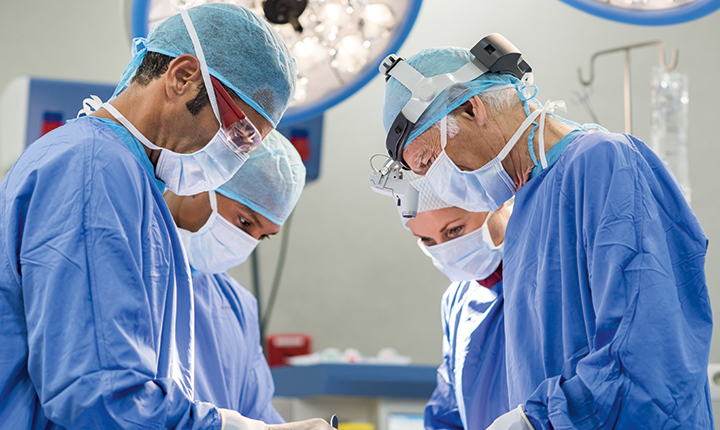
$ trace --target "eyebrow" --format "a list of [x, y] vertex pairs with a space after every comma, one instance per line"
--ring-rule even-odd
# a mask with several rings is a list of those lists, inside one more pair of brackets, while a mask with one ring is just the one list
[[446, 223], [440, 231], [440, 233], [444, 233], [447, 229], [449, 225], [454, 223], [462, 219], [462, 217], [459, 217], [455, 219]]
[[413, 158], [414, 163], [419, 166], [420, 166], [423, 156], [425, 152], [425, 148], [424, 147], [419, 151], [417, 151], [417, 152]]
[[[429, 169], [429, 167], [434, 161], [437, 157], [436, 153], [437, 149], [441, 150], [437, 152], [438, 156], [440, 152], [442, 152], [442, 146], [439, 141], [437, 143], [434, 139], [432, 140], [426, 140], [423, 144], [422, 148], [416, 156], [415, 160], [418, 166], [418, 170], [424, 170]], [[423, 159], [427, 159], [427, 162], [424, 162]]]
[[432, 155], [432, 150], [426, 146], [423, 146], [413, 158], [414, 164], [417, 170], [422, 171], [428, 168], [427, 163], [423, 160], [427, 158], [428, 154]]

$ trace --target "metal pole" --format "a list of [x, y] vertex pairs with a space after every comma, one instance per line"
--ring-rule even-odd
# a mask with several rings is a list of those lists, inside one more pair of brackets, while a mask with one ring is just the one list
[[597, 52], [592, 55], [590, 61], [590, 76], [588, 80], [584, 80], [582, 69], [578, 67], [578, 76], [582, 85], [587, 86], [592, 85], [594, 78], [594, 64], [597, 57], [608, 54], [623, 51], [625, 55], [624, 68], [624, 97], [625, 119], [625, 132], [631, 134], [632, 130], [631, 92], [630, 73], [630, 50], [642, 47], [651, 46], [657, 46], [659, 53], [659, 64], [664, 70], [669, 71], [673, 70], [677, 64], [678, 53], [677, 49], [673, 49], [670, 64], [665, 64], [665, 47], [661, 40], [646, 42], [623, 46]]
[[630, 69], [630, 50], [626, 48], [625, 52], [624, 73], [624, 96], [625, 118], [625, 132], [628, 134], [632, 134], [632, 121], [631, 92]]
[[[260, 274], [259, 259], [257, 246], [251, 255], [252, 278], [254, 294], [256, 298], [257, 302], [258, 314], [258, 322], [262, 321], [263, 316], [262, 314], [261, 297]], [[261, 340], [263, 334], [265, 334], [261, 332]]]

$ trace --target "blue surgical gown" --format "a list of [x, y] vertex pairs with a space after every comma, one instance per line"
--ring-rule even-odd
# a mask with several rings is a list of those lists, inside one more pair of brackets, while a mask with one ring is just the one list
[[274, 385], [268, 364], [262, 352], [256, 298], [226, 273], [213, 275], [192, 271], [195, 301], [196, 357], [195, 378], [196, 398], [213, 404], [219, 407], [236, 410], [246, 417], [272, 424], [285, 422], [270, 403], [274, 392]]
[[[503, 318], [503, 296], [501, 275], [491, 284], [482, 285], [475, 281], [455, 282], [446, 290], [442, 300], [443, 362], [438, 369], [437, 386], [424, 410], [425, 429], [461, 429], [482, 430], [489, 426], [496, 418], [509, 410], [505, 364], [505, 340]], [[499, 267], [498, 275], [503, 271]]]
[[506, 229], [504, 261], [505, 315], [510, 408], [522, 403], [538, 429], [627, 429], [631, 428], [674, 429], [714, 429], [707, 372], [712, 326], [711, 310], [704, 272], [707, 238], [668, 168], [645, 144], [631, 136], [604, 132], [581, 133], [564, 149], [557, 161], [527, 183], [517, 192], [513, 214]]
[[154, 428], [220, 429], [221, 421], [217, 409], [206, 403], [193, 403], [193, 300], [190, 274], [173, 220], [146, 160], [132, 154], [131, 144], [140, 156], [139, 144], [124, 129], [97, 118], [85, 117], [52, 131], [28, 147], [0, 184], [0, 399], [0, 427], [10, 429], [41, 429], [63, 427], [71, 429], [147, 429]]

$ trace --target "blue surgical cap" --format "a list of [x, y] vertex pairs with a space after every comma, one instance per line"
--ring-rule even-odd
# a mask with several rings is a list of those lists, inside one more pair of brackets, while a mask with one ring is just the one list
[[[471, 98], [491, 88], [498, 89], [516, 87], [520, 93], [524, 89], [523, 84], [516, 78], [511, 75], [494, 73], [484, 73], [475, 79], [465, 83], [459, 83], [445, 89], [428, 107], [419, 118], [405, 145], [409, 144], [413, 140], [439, 120]], [[425, 49], [405, 61], [425, 77], [455, 72], [475, 57], [465, 48], [447, 47]], [[386, 134], [397, 116], [411, 97], [411, 91], [393, 77], [386, 83], [383, 107], [383, 123]]]
[[274, 130], [267, 136], [262, 145], [251, 152], [247, 161], [229, 181], [217, 189], [217, 192], [231, 199], [238, 201], [277, 225], [282, 226], [294, 208], [299, 199], [305, 184], [306, 170], [299, 154], [292, 144], [282, 135]]
[[[277, 32], [264, 20], [245, 8], [231, 4], [215, 3], [201, 5], [187, 9], [198, 36], [210, 73], [231, 89], [244, 101], [276, 127], [294, 95], [297, 73], [295, 60]], [[152, 28], [147, 40], [136, 40], [134, 44], [134, 57], [124, 74], [124, 81], [136, 70], [145, 54], [146, 50], [174, 57], [184, 54], [196, 55], [190, 36], [180, 14], [175, 14]]]

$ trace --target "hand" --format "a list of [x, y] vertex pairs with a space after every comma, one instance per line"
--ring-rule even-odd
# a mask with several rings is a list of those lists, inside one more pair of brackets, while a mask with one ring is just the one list
[[522, 404], [516, 408], [497, 418], [486, 430], [534, 430], [534, 429], [524, 412]]
[[324, 419], [316, 418], [302, 421], [290, 422], [282, 424], [270, 425], [268, 426], [268, 430], [335, 430]]
[[226, 409], [218, 408], [222, 418], [222, 423], [221, 430], [335, 430], [325, 420], [317, 418], [303, 421], [291, 422], [282, 424], [270, 425], [260, 421], [251, 419], [240, 415], [237, 411]]

